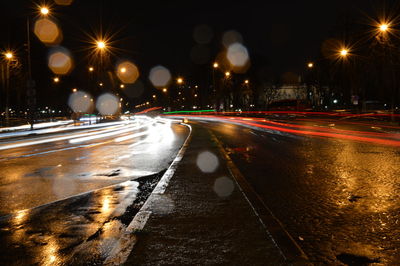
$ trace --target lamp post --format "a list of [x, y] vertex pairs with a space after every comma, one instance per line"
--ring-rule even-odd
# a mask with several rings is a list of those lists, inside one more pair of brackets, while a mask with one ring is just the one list
[[[27, 30], [26, 28], [27, 36], [27, 56], [28, 70], [27, 91], [27, 102], [29, 109], [29, 116], [28, 120], [31, 126], [30, 129], [33, 130], [35, 109], [36, 103], [36, 97], [35, 82], [32, 78], [31, 55], [30, 31], [30, 17], [28, 16], [26, 20]], [[39, 6], [40, 15], [45, 16], [49, 15], [50, 11], [48, 7], [44, 6], [40, 7]]]
[[4, 56], [6, 60], [6, 80], [5, 84], [6, 90], [6, 103], [5, 107], [6, 123], [7, 127], [9, 124], [9, 108], [10, 110], [9, 104], [9, 100], [10, 94], [9, 90], [10, 80], [10, 64], [14, 56], [12, 52], [6, 52], [4, 55]]

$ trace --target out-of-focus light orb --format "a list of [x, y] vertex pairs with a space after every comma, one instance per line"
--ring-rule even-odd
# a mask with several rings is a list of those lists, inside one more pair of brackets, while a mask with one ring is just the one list
[[58, 77], [56, 77], [52, 80], [56, 83], [58, 83], [60, 81]]
[[226, 77], [228, 77], [232, 74], [228, 71], [226, 71], [225, 74]]
[[119, 108], [119, 99], [115, 96], [114, 95], [109, 93], [106, 93], [102, 95], [97, 99], [96, 107], [99, 112], [103, 115], [112, 115], [116, 114]]
[[213, 30], [207, 25], [203, 24], [198, 26], [194, 29], [193, 36], [194, 40], [199, 44], [209, 44], [213, 37]]
[[34, 32], [40, 41], [47, 45], [55, 45], [59, 44], [62, 40], [62, 35], [61, 31], [58, 26], [55, 22], [47, 18], [39, 18], [35, 23], [34, 28]]
[[165, 93], [168, 91], [167, 88], [163, 88], [162, 92], [163, 91]]
[[171, 75], [170, 71], [166, 68], [160, 65], [158, 66], [156, 66], [151, 69], [149, 75], [149, 79], [154, 87], [159, 88], [168, 86], [171, 80]]
[[213, 68], [218, 68], [219, 66], [219, 65], [216, 61], [213, 65]]
[[243, 39], [241, 34], [238, 32], [234, 30], [231, 30], [224, 33], [222, 38], [222, 42], [225, 47], [226, 48], [227, 48], [231, 45], [235, 43], [243, 43]]
[[208, 151], [204, 151], [199, 154], [197, 158], [196, 163], [198, 167], [202, 172], [207, 173], [214, 173], [217, 168], [219, 164], [219, 163], [218, 159], [216, 155]]
[[120, 84], [120, 88], [122, 89], [126, 87], [125, 86], [124, 84]]
[[67, 51], [63, 49], [54, 49], [50, 54], [48, 61], [48, 65], [51, 70], [54, 74], [61, 75], [65, 75], [71, 72], [73, 67], [73, 62], [71, 57]]
[[227, 52], [227, 58], [230, 64], [234, 67], [244, 67], [249, 61], [249, 55], [246, 47], [244, 46], [240, 43], [234, 43], [229, 46]]
[[133, 84], [138, 79], [139, 75], [139, 71], [135, 64], [129, 61], [125, 61], [117, 65], [117, 75], [121, 82], [127, 84]]
[[178, 84], [183, 84], [183, 78], [178, 78], [177, 81]]
[[91, 100], [90, 102], [91, 97], [85, 92], [81, 91], [74, 91], [69, 97], [68, 104], [69, 106], [74, 112], [79, 113], [84, 113], [88, 112], [91, 106]]
[[73, 0], [54, 0], [54, 2], [58, 5], [60, 5], [67, 6], [72, 4]]
[[315, 65], [311, 62], [310, 63], [309, 62], [307, 66], [309, 67], [307, 68], [313, 68], [314, 66]]
[[347, 56], [348, 54], [348, 50], [347, 49], [343, 49], [340, 51], [340, 55], [343, 56]]
[[216, 179], [213, 188], [214, 192], [220, 197], [227, 197], [231, 195], [234, 189], [234, 184], [232, 180], [226, 177], [221, 177]]
[[89, 71], [92, 72], [94, 71], [94, 68], [93, 67], [89, 67]]

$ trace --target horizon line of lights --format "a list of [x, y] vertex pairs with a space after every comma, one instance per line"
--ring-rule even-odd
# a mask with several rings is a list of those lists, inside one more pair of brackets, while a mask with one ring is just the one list
[[211, 109], [207, 109], [209, 110], [198, 110], [192, 111], [194, 110], [182, 111], [175, 111], [165, 112], [162, 114], [169, 114], [184, 113], [193, 113], [208, 112], [215, 112], [215, 110]]

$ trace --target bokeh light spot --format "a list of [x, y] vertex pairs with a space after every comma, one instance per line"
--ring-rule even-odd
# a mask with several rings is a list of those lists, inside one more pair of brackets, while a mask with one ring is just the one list
[[215, 172], [219, 164], [219, 163], [218, 159], [216, 155], [208, 151], [204, 151], [206, 152], [202, 152], [198, 155], [197, 160], [196, 162], [198, 167], [202, 172], [206, 173], [210, 173]]
[[156, 66], [151, 69], [149, 74], [149, 78], [154, 87], [159, 88], [165, 87], [168, 86], [171, 80], [171, 76], [170, 71], [166, 68], [162, 66]]
[[117, 75], [120, 80], [122, 83], [131, 84], [135, 82], [138, 79], [139, 75], [139, 71], [136, 65], [133, 63], [129, 61], [125, 61], [117, 65]]
[[112, 115], [116, 114], [119, 108], [119, 101], [117, 97], [109, 93], [106, 93], [98, 97], [96, 105], [97, 110], [103, 115]]
[[55, 45], [59, 44], [62, 40], [62, 35], [61, 31], [58, 26], [55, 22], [49, 19], [45, 18], [41, 18], [36, 21], [34, 27], [34, 32], [38, 39], [45, 44], [50, 45]]
[[221, 197], [227, 197], [231, 195], [234, 189], [234, 184], [232, 180], [226, 177], [221, 177], [216, 179], [214, 184], [213, 189], [218, 196]]
[[85, 113], [89, 111], [92, 104], [90, 95], [82, 91], [75, 91], [77, 92], [73, 92], [69, 97], [68, 104], [69, 106], [74, 112], [79, 113]]
[[63, 75], [65, 75], [71, 72], [73, 67], [73, 62], [71, 57], [69, 53], [66, 49], [60, 48], [56, 49], [54, 49], [50, 54], [48, 61], [48, 65], [54, 74]]
[[246, 47], [239, 43], [233, 43], [235, 44], [231, 44], [228, 48], [227, 54], [227, 58], [230, 63], [233, 67], [243, 67], [248, 63], [249, 59], [249, 55]]

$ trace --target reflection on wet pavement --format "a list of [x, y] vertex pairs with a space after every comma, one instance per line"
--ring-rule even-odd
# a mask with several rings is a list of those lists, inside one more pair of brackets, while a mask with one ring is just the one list
[[[376, 265], [396, 265], [400, 260], [400, 207], [399, 203], [400, 187], [400, 153], [398, 147], [332, 138], [299, 137], [294, 135], [282, 135], [271, 132], [252, 130], [240, 126], [223, 123], [210, 123], [206, 125], [213, 130], [242, 172], [309, 257], [316, 264], [332, 264], [367, 265], [367, 263], [379, 263]], [[346, 125], [347, 129], [351, 129], [351, 125]], [[313, 120], [314, 125], [319, 123]], [[359, 131], [361, 126], [357, 125]]]
[[82, 263], [95, 264], [101, 263], [108, 255], [116, 244], [122, 233], [143, 204], [165, 171], [157, 174], [140, 178], [133, 181], [127, 181], [119, 184], [33, 209], [21, 211], [11, 215], [0, 217], [0, 237], [3, 247], [3, 251], [0, 255], [0, 262], [7, 264], [13, 264], [26, 265], [30, 264], [51, 265], [78, 264]]

